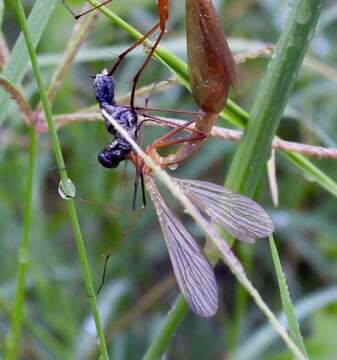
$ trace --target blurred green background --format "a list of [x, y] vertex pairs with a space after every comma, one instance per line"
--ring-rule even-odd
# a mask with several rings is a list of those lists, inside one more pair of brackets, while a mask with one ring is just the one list
[[[130, 164], [126, 174], [124, 167], [108, 172], [97, 163], [97, 154], [110, 139], [102, 122], [67, 125], [58, 131], [69, 174], [76, 186], [78, 199], [90, 200], [90, 204], [78, 203], [79, 217], [95, 285], [100, 284], [105, 255], [112, 249], [105, 285], [97, 298], [112, 359], [138, 359], [146, 350], [178, 293], [160, 228], [150, 202], [138, 219], [130, 210], [134, 175]], [[29, 247], [30, 261], [26, 285], [26, 297], [22, 339], [22, 359], [97, 359], [95, 331], [81, 275], [77, 253], [64, 201], [57, 194], [57, 173], [47, 133], [39, 137], [33, 205], [33, 224]], [[309, 355], [313, 359], [334, 359], [336, 355], [337, 288], [336, 199], [309, 179], [304, 178], [288, 161], [277, 155], [276, 160], [279, 191], [279, 208], [273, 208], [266, 174], [259, 186], [259, 201], [271, 214], [276, 226], [275, 236], [292, 298], [297, 307]], [[239, 318], [237, 335], [233, 335], [234, 320], [237, 309], [236, 281], [224, 265], [218, 264], [216, 274], [221, 296], [219, 313], [213, 318], [205, 321], [190, 313], [172, 341], [166, 359], [218, 359], [232, 356], [238, 359], [286, 359], [290, 357], [283, 344], [265, 324], [265, 319], [249, 298]], [[337, 144], [337, 45], [337, 4], [333, 1], [327, 1], [306, 59], [295, 85], [278, 133], [287, 140], [332, 147]], [[4, 337], [8, 329], [9, 308], [14, 296], [19, 242], [21, 238], [27, 165], [27, 129], [14, 104], [0, 131], [0, 353], [4, 345]], [[97, 25], [83, 46], [66, 76], [53, 104], [53, 114], [63, 114], [78, 111], [95, 103], [91, 75], [111, 67], [115, 57], [132, 43], [132, 39], [101, 15]], [[214, 1], [221, 17], [232, 49], [235, 53], [256, 49], [276, 42], [288, 11], [288, 3], [274, 0]], [[199, 153], [175, 172], [176, 176], [223, 183], [235, 147], [233, 143], [211, 139]], [[61, 57], [74, 26], [74, 20], [60, 2], [52, 14], [38, 47], [39, 59], [46, 86]], [[282, 309], [268, 244], [262, 239], [254, 246], [235, 244], [235, 250], [252, 258], [251, 279], [276, 314]], [[155, 1], [116, 0], [108, 7], [143, 33], [158, 20]], [[239, 66], [241, 89], [240, 95], [232, 94], [232, 98], [248, 111], [268, 62], [268, 58], [252, 59]], [[160, 45], [186, 60], [184, 12], [184, 2], [171, 0], [167, 34]], [[149, 107], [195, 110], [196, 106], [187, 91], [180, 86], [174, 86], [168, 90], [149, 97]], [[130, 90], [132, 76], [144, 59], [144, 52], [140, 49], [133, 52], [116, 73], [118, 96]], [[152, 84], [172, 76], [159, 62], [151, 61], [138, 86]], [[19, 33], [13, 13], [9, 6], [4, 14], [3, 33], [11, 50]], [[22, 90], [33, 108], [39, 100], [33, 75], [29, 70], [22, 83]], [[198, 240], [204, 241], [196, 226], [167, 195], [168, 202]], [[328, 175], [337, 180], [337, 168], [334, 160], [312, 160]], [[159, 135], [163, 130], [146, 126], [144, 143]], [[26, 0], [24, 4], [27, 16], [35, 2]], [[70, 1], [79, 12], [84, 1]], [[138, 105], [144, 104], [145, 98], [137, 98]], [[219, 124], [229, 126], [222, 119]]]

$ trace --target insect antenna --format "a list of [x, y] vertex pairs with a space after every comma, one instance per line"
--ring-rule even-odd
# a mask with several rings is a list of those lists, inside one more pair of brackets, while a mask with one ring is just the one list
[[[100, 283], [96, 291], [97, 295], [99, 294], [103, 287], [106, 279], [108, 262], [112, 255], [121, 244], [123, 240], [121, 239], [109, 250], [109, 252], [105, 256], [102, 274]], [[145, 208], [140, 208], [139, 210], [135, 212], [135, 215], [133, 221], [125, 227], [125, 229], [121, 231], [121, 238], [123, 237], [125, 239], [137, 223], [144, 209]]]
[[109, 258], [110, 258], [111, 254], [107, 254], [109, 255], [106, 255], [104, 262], [103, 270], [102, 274], [101, 281], [96, 291], [96, 293], [98, 296], [100, 292], [104, 285], [106, 277], [107, 266]]

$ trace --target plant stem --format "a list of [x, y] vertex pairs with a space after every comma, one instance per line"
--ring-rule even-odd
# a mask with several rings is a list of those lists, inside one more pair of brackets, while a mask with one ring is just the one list
[[250, 116], [250, 120], [246, 127], [232, 162], [225, 185], [234, 190], [249, 196], [253, 196], [258, 182], [265, 167], [273, 139], [276, 133], [294, 81], [299, 70], [319, 17], [322, 6], [324, 0], [296, 0], [292, 5], [284, 30], [279, 39], [275, 49], [275, 53], [268, 66], [266, 74], [263, 79], [254, 102]]
[[154, 341], [153, 341], [143, 358], [143, 360], [152, 360], [159, 359], [171, 340], [172, 333], [179, 327], [187, 313], [188, 309], [186, 302], [182, 296], [183, 295], [179, 295], [170, 311], [168, 313], [164, 321], [163, 325]]
[[294, 0], [285, 27], [275, 48], [275, 53], [270, 62], [257, 94], [251, 111], [250, 118], [232, 162], [226, 182], [226, 186], [247, 195], [252, 195], [259, 180], [268, 158], [272, 140], [275, 135], [294, 82], [315, 29], [322, 7], [324, 0]]
[[[37, 58], [30, 36], [27, 26], [23, 7], [20, 0], [15, 0], [14, 2], [16, 13], [21, 29], [23, 33], [31, 61], [34, 75], [36, 80], [46, 118], [48, 125], [51, 143], [53, 149], [60, 175], [62, 181], [69, 181], [64, 162], [56, 130], [53, 122], [52, 115], [45, 89], [44, 89], [42, 77], [38, 63]], [[67, 198], [67, 207], [72, 226], [78, 252], [82, 269], [83, 277], [85, 284], [88, 298], [90, 302], [92, 312], [96, 327], [98, 341], [102, 359], [108, 360], [108, 354], [102, 326], [100, 321], [93, 284], [82, 236], [73, 198]]]
[[23, 230], [19, 251], [18, 266], [15, 299], [11, 312], [11, 320], [9, 332], [7, 335], [5, 359], [9, 360], [13, 360], [18, 358], [21, 330], [21, 326], [23, 314], [23, 307], [25, 292], [25, 283], [27, 266], [29, 261], [28, 246], [30, 233], [32, 213], [32, 199], [33, 187], [34, 171], [36, 159], [36, 133], [34, 127], [29, 127], [29, 163], [26, 190]]

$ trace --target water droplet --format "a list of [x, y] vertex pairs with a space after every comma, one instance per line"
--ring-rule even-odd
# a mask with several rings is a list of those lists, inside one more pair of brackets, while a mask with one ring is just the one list
[[65, 200], [74, 198], [76, 194], [76, 188], [73, 182], [68, 178], [64, 180], [62, 180], [60, 181], [58, 187], [58, 192], [62, 199], [66, 199]]
[[179, 165], [177, 164], [172, 164], [167, 167], [172, 171], [178, 170], [177, 169]]

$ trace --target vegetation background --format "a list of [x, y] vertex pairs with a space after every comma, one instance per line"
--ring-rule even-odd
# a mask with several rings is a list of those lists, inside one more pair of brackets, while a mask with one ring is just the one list
[[[145, 352], [178, 293], [162, 235], [151, 203], [138, 219], [130, 210], [133, 182], [132, 168], [126, 176], [122, 165], [118, 170], [106, 171], [96, 161], [97, 154], [110, 139], [102, 122], [84, 122], [65, 126], [58, 132], [70, 177], [76, 186], [78, 199], [89, 200], [89, 204], [78, 201], [77, 208], [94, 282], [98, 288], [101, 280], [105, 254], [113, 250], [108, 267], [106, 282], [97, 299], [112, 359], [137, 359]], [[97, 358], [95, 331], [81, 274], [77, 252], [64, 202], [57, 193], [57, 173], [47, 133], [39, 137], [37, 163], [34, 180], [33, 215], [29, 249], [30, 260], [26, 282], [26, 292], [21, 351], [24, 359], [74, 359]], [[266, 173], [259, 185], [258, 200], [271, 214], [276, 226], [275, 236], [290, 292], [296, 308], [308, 353], [312, 359], [334, 359], [336, 353], [337, 287], [336, 198], [310, 179], [303, 177], [291, 163], [277, 155], [276, 162], [279, 191], [279, 208], [273, 207]], [[238, 291], [237, 282], [223, 264], [218, 264], [216, 274], [221, 296], [220, 310], [214, 318], [204, 320], [190, 313], [176, 333], [167, 353], [169, 359], [216, 359], [232, 356], [238, 359], [289, 359], [290, 355], [251, 300]], [[327, 1], [305, 61], [294, 87], [278, 133], [283, 139], [337, 148], [337, 111], [336, 92], [337, 86], [336, 51], [337, 7], [334, 1]], [[16, 106], [12, 107], [0, 131], [0, 265], [0, 352], [4, 349], [9, 320], [9, 309], [14, 298], [19, 244], [22, 228], [28, 156], [28, 131]], [[94, 29], [79, 52], [52, 104], [53, 114], [72, 113], [95, 104], [91, 76], [112, 65], [115, 57], [133, 42], [128, 35], [101, 15]], [[287, 2], [268, 0], [252, 1], [214, 1], [221, 17], [232, 49], [236, 53], [257, 49], [277, 41], [289, 9]], [[58, 3], [49, 20], [38, 46], [39, 63], [47, 86], [69, 40], [75, 22], [64, 7]], [[236, 144], [211, 139], [197, 155], [176, 171], [175, 175], [189, 179], [196, 178], [223, 184]], [[253, 246], [236, 244], [234, 250], [250, 263], [249, 277], [276, 314], [282, 309], [278, 287], [267, 241], [261, 240]], [[142, 33], [158, 20], [155, 2], [142, 0], [114, 1], [109, 7]], [[243, 108], [249, 111], [269, 58], [250, 59], [240, 66], [241, 92], [231, 96]], [[171, 1], [168, 30], [160, 45], [186, 60], [184, 1]], [[175, 85], [164, 91], [137, 98], [141, 106], [148, 97], [150, 107], [192, 110], [196, 108], [190, 95], [183, 87]], [[116, 74], [118, 84], [117, 95], [123, 95], [130, 90], [132, 76], [144, 59], [144, 52], [140, 49], [131, 53]], [[2, 25], [3, 35], [11, 50], [20, 32], [14, 14], [9, 5], [5, 10]], [[151, 61], [138, 86], [153, 84], [169, 78], [171, 74], [159, 62]], [[33, 74], [29, 70], [20, 88], [34, 108], [39, 99]], [[337, 179], [337, 167], [333, 160], [316, 160], [315, 163], [330, 177]], [[177, 206], [175, 210], [197, 239], [204, 241], [195, 225]], [[163, 130], [147, 127], [144, 143], [155, 137]], [[23, 2], [27, 16], [35, 2], [26, 0]], [[72, 1], [79, 12], [84, 2]], [[228, 123], [219, 119], [219, 124], [229, 127]]]

